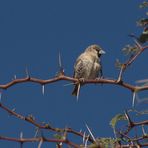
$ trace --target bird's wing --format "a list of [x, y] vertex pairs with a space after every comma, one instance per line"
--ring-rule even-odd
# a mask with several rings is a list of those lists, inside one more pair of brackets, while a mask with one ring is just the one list
[[74, 69], [74, 77], [77, 78], [82, 78], [84, 74], [84, 63], [82, 59], [78, 58], [75, 64]]
[[93, 63], [90, 58], [89, 58], [87, 54], [84, 53], [80, 55], [76, 61], [74, 68], [74, 77], [79, 79], [80, 78], [87, 78], [93, 65]]

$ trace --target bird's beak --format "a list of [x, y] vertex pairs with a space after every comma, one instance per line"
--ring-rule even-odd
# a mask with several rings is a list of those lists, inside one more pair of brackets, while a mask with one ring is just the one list
[[100, 50], [99, 53], [100, 54], [104, 54], [107, 53], [103, 50]]

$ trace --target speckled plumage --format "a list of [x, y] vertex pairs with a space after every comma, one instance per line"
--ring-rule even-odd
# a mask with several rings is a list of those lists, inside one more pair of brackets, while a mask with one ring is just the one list
[[[78, 57], [74, 66], [74, 78], [81, 79], [81, 78], [88, 79], [95, 79], [100, 75], [101, 77], [102, 71], [101, 65], [100, 61], [100, 58], [101, 54], [105, 53], [101, 48], [100, 46], [96, 45], [90, 45], [90, 46], [86, 48], [84, 52]], [[76, 84], [74, 89], [72, 93], [72, 94], [77, 96], [78, 90], [78, 85], [79, 85], [81, 84]]]

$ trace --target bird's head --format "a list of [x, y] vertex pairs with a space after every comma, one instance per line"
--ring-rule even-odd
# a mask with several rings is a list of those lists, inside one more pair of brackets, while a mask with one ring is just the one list
[[89, 45], [91, 46], [87, 47], [86, 51], [92, 52], [97, 54], [99, 58], [102, 54], [103, 54], [107, 53], [98, 45], [94, 44], [95, 45]]

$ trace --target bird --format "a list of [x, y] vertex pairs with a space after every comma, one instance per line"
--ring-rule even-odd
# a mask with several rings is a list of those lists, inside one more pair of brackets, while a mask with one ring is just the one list
[[72, 95], [77, 96], [78, 99], [80, 87], [82, 84], [83, 86], [82, 82], [83, 80], [94, 79], [95, 79], [102, 76], [102, 69], [101, 60], [100, 58], [102, 54], [105, 54], [105, 52], [99, 45], [95, 44], [88, 46], [83, 53], [80, 54], [76, 60], [74, 67], [74, 73], [73, 78], [75, 78], [80, 80], [82, 81], [73, 85], [75, 85], [73, 90]]

